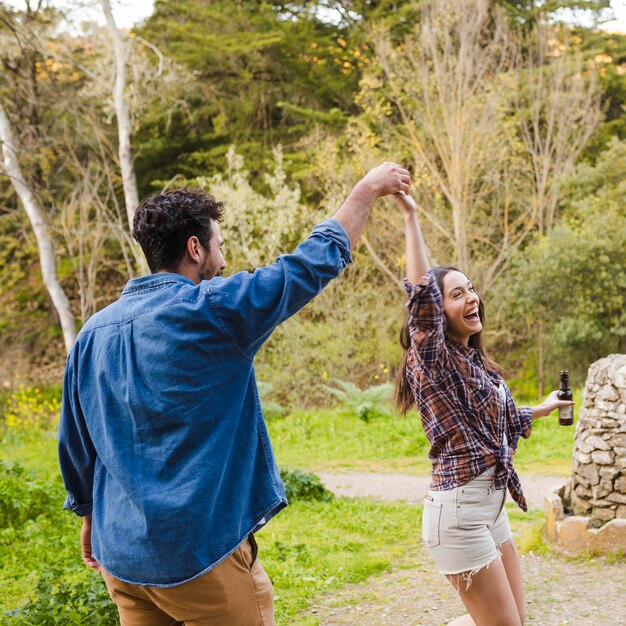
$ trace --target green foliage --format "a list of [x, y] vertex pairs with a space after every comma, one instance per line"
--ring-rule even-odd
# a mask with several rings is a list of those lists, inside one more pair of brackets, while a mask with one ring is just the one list
[[346, 381], [336, 380], [335, 383], [338, 387], [323, 386], [324, 390], [342, 400], [344, 409], [349, 412], [355, 415], [365, 422], [369, 422], [371, 419], [379, 417], [389, 417], [393, 415], [393, 412], [388, 404], [390, 402], [393, 391], [393, 384], [387, 383], [371, 386], [363, 390], [353, 383]]
[[626, 170], [626, 142], [614, 139], [595, 166], [581, 164], [568, 184], [568, 194], [563, 219], [545, 237], [539, 237], [516, 257], [505, 291], [508, 305], [508, 314], [511, 319], [539, 320], [543, 322], [551, 349], [548, 359], [548, 366], [558, 370], [557, 364], [581, 362], [576, 372], [580, 377], [591, 362], [608, 353], [626, 351], [626, 265], [623, 260], [626, 247], [626, 215], [623, 204], [626, 188], [622, 172]]
[[112, 603], [102, 577], [91, 574], [86, 580], [75, 583], [64, 582], [65, 571], [44, 571], [38, 580], [34, 599], [28, 600], [22, 607], [6, 612], [6, 624], [12, 626], [64, 626], [72, 624], [83, 626], [115, 626], [120, 623], [116, 606]]
[[[264, 171], [264, 159], [269, 153], [268, 146], [277, 145], [294, 146], [311, 128], [314, 123], [337, 127], [346, 111], [352, 109], [352, 95], [357, 84], [361, 60], [367, 53], [358, 46], [351, 45], [349, 34], [322, 20], [317, 10], [306, 3], [296, 2], [281, 6], [270, 3], [241, 3], [234, 8], [232, 2], [216, 1], [209, 3], [199, 0], [161, 0], [138, 34], [159, 47], [163, 54], [189, 69], [198, 79], [178, 95], [186, 104], [174, 117], [163, 107], [154, 106], [140, 124], [140, 128], [135, 137], [141, 156], [138, 164], [143, 188], [150, 180], [166, 181], [180, 173], [187, 178], [218, 173], [229, 145], [237, 144], [250, 163], [254, 175]], [[306, 162], [292, 161], [298, 169], [305, 170]]]
[[15, 437], [28, 438], [50, 430], [58, 421], [61, 402], [61, 389], [57, 386], [41, 389], [37, 387], [31, 388], [21, 385], [9, 394], [6, 401], [6, 406], [4, 414], [5, 437]]
[[292, 250], [304, 237], [308, 229], [314, 225], [318, 216], [316, 212], [307, 211], [300, 201], [301, 190], [298, 184], [289, 185], [285, 171], [282, 150], [279, 146], [273, 152], [274, 165], [271, 172], [264, 174], [265, 188], [263, 192], [257, 191], [252, 185], [250, 173], [246, 170], [243, 157], [236, 153], [235, 146], [230, 146], [226, 157], [227, 165], [224, 172], [210, 178], [198, 177], [196, 181], [199, 186], [208, 190], [225, 204], [226, 209], [221, 231], [228, 250], [228, 262], [238, 269], [245, 268], [251, 270], [259, 266], [273, 263], [278, 255]]
[[415, 538], [420, 523], [421, 507], [399, 504], [384, 504], [368, 500], [338, 498], [329, 503], [298, 502], [286, 508], [259, 532], [260, 558], [275, 586], [275, 607], [277, 624], [293, 624], [298, 612], [307, 609], [314, 598], [326, 592], [388, 570], [396, 563], [415, 553], [417, 546]]
[[[564, 427], [558, 424], [558, 412], [554, 412], [548, 416], [533, 421], [532, 430], [530, 438], [520, 440], [514, 462], [517, 471], [541, 474], [550, 474], [566, 476], [571, 475], [575, 431], [582, 400], [582, 388], [577, 385], [581, 380], [572, 379], [574, 398], [574, 426]], [[516, 398], [518, 405], [531, 405], [539, 403], [539, 399], [535, 397], [528, 399]], [[547, 391], [558, 387], [558, 370], [548, 384]]]
[[285, 468], [281, 468], [280, 473], [284, 485], [287, 498], [289, 502], [294, 502], [298, 500], [304, 500], [324, 502], [330, 502], [333, 498], [333, 494], [325, 488], [318, 476], [312, 473], [305, 472], [299, 469], [291, 470]]
[[59, 496], [59, 490], [48, 483], [37, 482], [31, 473], [23, 466], [17, 463], [9, 464], [0, 461], [0, 529], [13, 528], [21, 526], [28, 520], [33, 520], [50, 508], [55, 498]]
[[280, 403], [268, 399], [274, 390], [274, 385], [270, 383], [261, 381], [257, 381], [257, 387], [265, 419], [271, 419], [285, 416], [286, 410]]
[[[259, 532], [260, 557], [274, 584], [277, 624], [289, 624], [300, 610], [305, 609], [316, 595], [386, 570], [416, 548], [415, 533], [419, 524], [420, 508], [402, 504], [380, 504], [372, 501], [336, 499], [297, 499]], [[23, 626], [73, 624], [100, 626], [117, 623], [115, 606], [110, 602], [100, 578], [81, 563], [79, 546], [79, 519], [60, 508], [62, 489], [57, 475], [54, 487], [34, 477], [31, 481], [36, 488], [50, 489], [51, 497], [42, 513], [35, 519], [29, 519], [19, 527], [0, 530], [0, 613], [5, 612], [2, 623]], [[29, 441], [12, 443], [2, 448], [3, 457], [10, 452], [14, 457], [39, 459], [42, 473], [57, 469], [56, 448]], [[314, 481], [306, 478], [298, 483], [310, 491]]]

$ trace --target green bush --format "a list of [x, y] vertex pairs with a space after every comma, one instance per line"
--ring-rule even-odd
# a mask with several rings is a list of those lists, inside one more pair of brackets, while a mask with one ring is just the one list
[[50, 626], [74, 624], [84, 626], [117, 626], [119, 622], [117, 609], [110, 599], [104, 583], [100, 576], [89, 575], [88, 579], [75, 583], [63, 582], [68, 573], [64, 571], [46, 571], [40, 576], [37, 586], [35, 598], [29, 600], [21, 607], [5, 613], [5, 624], [12, 626]]
[[268, 382], [257, 381], [257, 387], [261, 404], [263, 409], [264, 416], [268, 419], [283, 417], [286, 413], [285, 408], [279, 403], [268, 398], [274, 390], [274, 385]]
[[21, 526], [28, 520], [33, 519], [45, 512], [54, 505], [55, 499], [60, 497], [60, 490], [47, 483], [41, 482], [36, 482], [27, 470], [19, 464], [8, 464], [0, 461], [0, 528], [4, 528]]
[[318, 476], [312, 473], [308, 473], [301, 470], [289, 470], [284, 468], [279, 471], [284, 485], [287, 498], [290, 502], [294, 502], [298, 500], [302, 500], [328, 502], [333, 499], [333, 494], [325, 488]]
[[393, 390], [393, 384], [387, 383], [371, 386], [363, 390], [353, 383], [339, 380], [334, 381], [339, 388], [323, 385], [323, 389], [343, 401], [344, 408], [366, 422], [373, 418], [380, 417], [389, 417], [393, 415], [393, 411], [386, 403], [390, 401]]
[[36, 437], [39, 433], [48, 432], [57, 425], [61, 403], [61, 388], [57, 386], [52, 386], [42, 389], [35, 387], [31, 388], [21, 385], [10, 393], [7, 399], [3, 414], [4, 416], [5, 436], [21, 439]]

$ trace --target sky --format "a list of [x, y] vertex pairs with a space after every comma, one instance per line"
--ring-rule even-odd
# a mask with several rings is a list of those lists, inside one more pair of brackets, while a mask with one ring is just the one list
[[[113, 10], [117, 25], [124, 28], [128, 28], [150, 15], [154, 6], [154, 0], [111, 0]], [[78, 15], [83, 15], [88, 18], [104, 23], [104, 19], [97, 0], [92, 1], [50, 0], [52, 4], [62, 7], [82, 7], [75, 9]], [[617, 19], [600, 26], [604, 30], [626, 33], [626, 0], [611, 0], [611, 6]], [[3, 0], [9, 4], [19, 8], [24, 8], [24, 0]], [[575, 14], [572, 19], [584, 23], [584, 19]], [[95, 8], [90, 9], [86, 7], [90, 4]]]

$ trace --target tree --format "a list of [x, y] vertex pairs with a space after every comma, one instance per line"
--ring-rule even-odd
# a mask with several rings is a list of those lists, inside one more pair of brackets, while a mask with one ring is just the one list
[[546, 366], [556, 369], [564, 368], [573, 370], [582, 377], [590, 362], [611, 352], [625, 352], [626, 346], [626, 266], [623, 259], [626, 246], [626, 213], [623, 205], [626, 189], [623, 172], [626, 168], [626, 142], [614, 138], [595, 166], [584, 163], [579, 164], [574, 173], [563, 182], [563, 219], [544, 235], [537, 235], [531, 245], [515, 258], [506, 289], [508, 316], [519, 328], [519, 319], [526, 319], [533, 325], [542, 324], [545, 331], [547, 346]]
[[587, 74], [579, 54], [568, 49], [567, 35], [564, 41], [558, 38], [550, 40], [546, 27], [540, 25], [533, 34], [526, 54], [522, 88], [518, 92], [517, 104], [523, 142], [529, 154], [532, 167], [532, 220], [537, 223], [539, 233], [543, 234], [555, 224], [557, 206], [561, 196], [561, 181], [572, 172], [577, 159], [593, 134], [602, 116], [600, 105], [600, 93], [593, 74]]
[[[559, 196], [558, 178], [569, 172], [600, 116], [599, 101], [594, 83], [583, 74], [583, 63], [565, 48], [562, 58], [540, 54], [553, 34], [540, 29], [524, 41], [510, 27], [507, 15], [484, 0], [445, 1], [424, 3], [420, 22], [401, 45], [393, 45], [385, 29], [376, 31], [373, 36], [377, 62], [364, 75], [358, 100], [363, 112], [353, 120], [350, 148], [356, 159], [367, 160], [371, 154], [394, 152], [414, 167], [415, 188], [431, 248], [437, 251], [437, 257], [451, 260], [475, 279], [483, 292], [489, 292], [513, 252], [520, 247], [541, 222], [554, 219]], [[550, 77], [548, 90], [537, 76]], [[530, 127], [527, 112], [533, 112], [536, 123]], [[547, 197], [549, 188], [549, 200], [529, 202], [528, 198]], [[540, 173], [544, 177], [540, 193], [536, 181]]]
[[49, 228], [45, 221], [44, 214], [32, 190], [27, 183], [22, 173], [18, 158], [19, 150], [14, 137], [9, 119], [5, 111], [4, 106], [0, 105], [0, 135], [4, 164], [4, 172], [10, 179], [27, 214], [38, 244], [41, 271], [44, 283], [60, 319], [66, 350], [69, 353], [75, 339], [76, 333], [74, 319], [70, 309], [69, 301], [57, 278], [56, 269], [55, 255]]
[[[285, 148], [285, 168], [302, 176], [308, 165], [309, 156], [300, 149], [300, 141], [316, 124], [335, 132], [345, 124], [348, 115], [356, 112], [352, 99], [362, 69], [368, 61], [372, 50], [352, 40], [349, 31], [322, 19], [316, 3], [304, 1], [279, 3], [184, 0], [163, 0], [156, 3], [154, 13], [137, 33], [156, 44], [164, 54], [194, 73], [195, 83], [187, 89], [182, 85], [178, 96], [187, 106], [172, 116], [156, 110], [145, 116], [135, 138], [139, 151], [137, 166], [140, 186], [167, 181], [177, 174], [188, 179], [218, 173], [230, 145], [235, 145], [255, 176], [264, 170], [266, 159], [271, 160], [272, 147], [280, 144]], [[160, 174], [149, 179], [143, 173], [147, 170], [154, 172], [156, 164]], [[150, 152], [151, 163], [143, 158]]]

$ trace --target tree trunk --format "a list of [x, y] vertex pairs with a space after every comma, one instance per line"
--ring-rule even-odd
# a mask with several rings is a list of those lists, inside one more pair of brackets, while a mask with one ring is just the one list
[[545, 338], [543, 324], [541, 320], [538, 325], [538, 333], [537, 337], [538, 343], [538, 394], [540, 402], [543, 398], [545, 393]]
[[10, 123], [4, 107], [0, 105], [0, 140], [2, 144], [2, 148], [5, 172], [9, 177], [26, 212], [34, 232], [37, 241], [41, 268], [44, 284], [49, 294], [60, 319], [66, 349], [69, 353], [76, 336], [74, 319], [70, 307], [69, 301], [57, 278], [55, 256], [49, 229], [44, 219], [42, 211], [34, 194], [23, 178], [17, 155], [17, 151]]
[[118, 150], [125, 198], [126, 211], [131, 232], [134, 212], [139, 203], [137, 186], [133, 160], [131, 138], [131, 123], [129, 111], [125, 96], [126, 80], [126, 67], [127, 55], [122, 37], [116, 25], [109, 0], [101, 0], [101, 2], [111, 36], [115, 61], [116, 72], [113, 93], [118, 128], [119, 146]]

